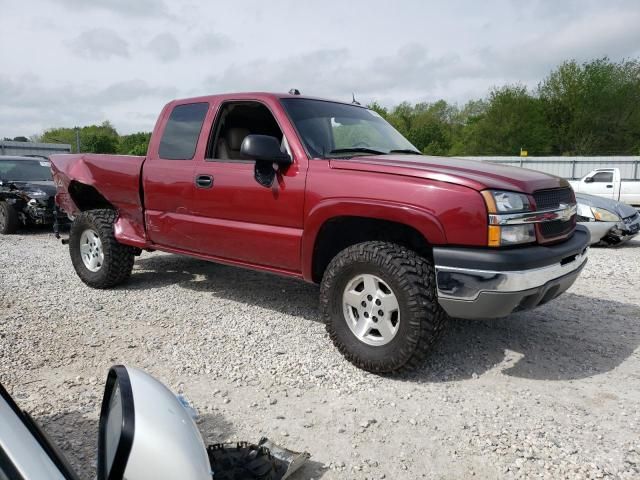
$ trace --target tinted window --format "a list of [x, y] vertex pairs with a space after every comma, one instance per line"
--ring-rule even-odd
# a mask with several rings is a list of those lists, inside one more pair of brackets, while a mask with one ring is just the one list
[[47, 160], [2, 160], [0, 163], [0, 179], [11, 181], [43, 181], [52, 179], [50, 162]]
[[201, 128], [208, 109], [208, 103], [193, 103], [195, 104], [178, 105], [173, 110], [166, 125], [159, 147], [159, 154], [160, 158], [173, 160], [192, 159], [194, 155]]
[[593, 182], [604, 182], [608, 183], [613, 181], [613, 172], [599, 172], [592, 176]]

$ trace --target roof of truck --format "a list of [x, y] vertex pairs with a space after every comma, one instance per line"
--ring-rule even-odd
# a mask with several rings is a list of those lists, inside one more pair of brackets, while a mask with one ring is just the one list
[[227, 93], [207, 95], [195, 97], [176, 99], [168, 103], [171, 104], [175, 103], [177, 104], [203, 102], [215, 100], [240, 100], [263, 99], [280, 100], [278, 99], [291, 98], [304, 99], [324, 101], [344, 104], [349, 105], [359, 106], [363, 108], [368, 108], [359, 104], [348, 101], [344, 101], [306, 95], [286, 93], [266, 92], [236, 92], [234, 93]]

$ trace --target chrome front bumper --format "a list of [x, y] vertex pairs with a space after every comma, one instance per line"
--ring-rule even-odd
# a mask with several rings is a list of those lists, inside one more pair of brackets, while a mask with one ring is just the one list
[[[460, 251], [464, 258], [459, 261], [451, 262], [453, 249], [434, 249], [438, 298], [440, 304], [451, 317], [464, 318], [494, 318], [506, 316], [515, 311], [530, 309], [547, 302], [561, 294], [572, 285], [587, 261], [589, 234], [583, 227], [576, 231], [578, 238], [570, 239], [571, 244], [547, 247], [539, 246], [490, 253], [486, 250], [476, 250], [470, 255], [468, 251]], [[480, 260], [488, 266], [493, 262], [492, 268], [475, 268], [473, 257], [484, 254], [495, 256], [490, 262]], [[549, 264], [540, 265], [542, 255], [547, 255]]]

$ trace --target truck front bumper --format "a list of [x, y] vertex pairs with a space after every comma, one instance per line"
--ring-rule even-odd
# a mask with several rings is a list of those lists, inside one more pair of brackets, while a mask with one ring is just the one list
[[590, 240], [589, 232], [585, 227], [577, 226], [574, 235], [563, 243], [549, 246], [540, 245], [501, 250], [454, 247], [437, 247], [433, 249], [439, 303], [450, 317], [473, 319], [503, 317], [517, 311], [532, 309], [557, 297], [572, 285], [587, 261], [587, 253]]

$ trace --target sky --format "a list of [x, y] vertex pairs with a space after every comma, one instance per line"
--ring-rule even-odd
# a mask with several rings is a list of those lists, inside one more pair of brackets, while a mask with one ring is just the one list
[[585, 61], [607, 55], [610, 59], [640, 58], [640, 0], [497, 0], [493, 1], [455, 0], [442, 1], [416, 0], [269, 0], [200, 1], [162, 0], [0, 0], [0, 137], [31, 136], [51, 127], [69, 127], [111, 121], [120, 133], [152, 130], [161, 107], [171, 99], [235, 91], [286, 91], [295, 87], [305, 94], [350, 101], [353, 92], [362, 104], [374, 101], [389, 107], [405, 100], [411, 102], [445, 100], [459, 104], [486, 96], [492, 87], [520, 82], [532, 88], [563, 60]]

